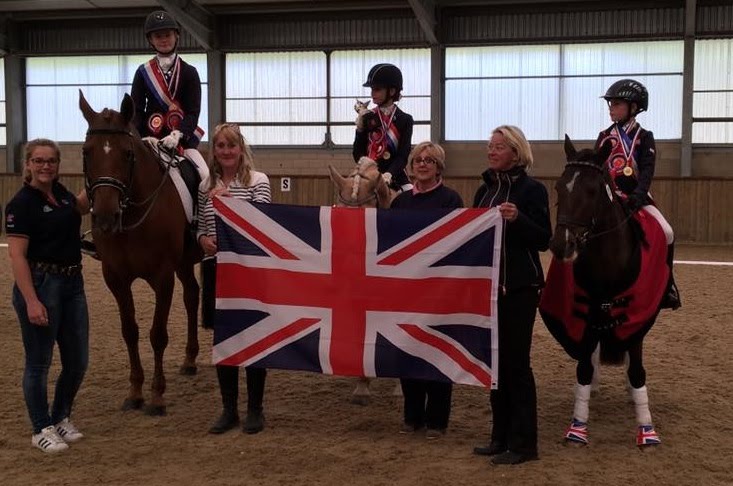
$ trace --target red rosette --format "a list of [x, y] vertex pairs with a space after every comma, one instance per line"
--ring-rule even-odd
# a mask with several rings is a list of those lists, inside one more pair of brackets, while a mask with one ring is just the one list
[[171, 109], [166, 115], [165, 122], [168, 129], [173, 130], [178, 130], [184, 117], [184, 113], [180, 110], [176, 109]]
[[161, 134], [163, 127], [165, 121], [163, 116], [159, 113], [153, 113], [149, 118], [147, 124], [148, 129], [151, 134], [157, 137]]

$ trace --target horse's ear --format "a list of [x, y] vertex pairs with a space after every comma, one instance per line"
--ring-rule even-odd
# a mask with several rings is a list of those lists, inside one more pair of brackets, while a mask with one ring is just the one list
[[564, 146], [564, 150], [566, 155], [566, 160], [568, 161], [575, 160], [577, 156], [577, 151], [574, 146], [571, 140], [567, 134], [565, 134]]
[[125, 93], [125, 94], [121, 103], [120, 112], [126, 125], [132, 120], [134, 115], [135, 111], [133, 100], [129, 94]]
[[347, 182], [343, 176], [330, 164], [328, 166], [330, 174], [330, 177], [332, 181], [340, 190], [344, 187]]
[[84, 96], [80, 88], [79, 93], [79, 107], [85, 119], [88, 123], [92, 123], [92, 119], [97, 113], [91, 107], [88, 103]]
[[598, 149], [596, 155], [597, 163], [602, 164], [607, 161], [613, 148], [610, 138], [606, 139]]
[[391, 204], [392, 196], [391, 192], [386, 182], [380, 173], [377, 186], [376, 191], [378, 198], [378, 207], [383, 208], [389, 208]]

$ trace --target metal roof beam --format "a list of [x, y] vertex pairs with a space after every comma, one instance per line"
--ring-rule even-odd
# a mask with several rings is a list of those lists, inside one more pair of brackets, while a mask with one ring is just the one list
[[435, 13], [435, 6], [433, 0], [408, 0], [409, 3], [417, 19], [419, 24], [431, 45], [438, 45], [439, 43], [436, 31], [437, 23]]
[[187, 30], [196, 41], [207, 51], [215, 50], [217, 45], [213, 30], [210, 26], [214, 25], [214, 16], [196, 2], [191, 0], [158, 0], [159, 4], [173, 15], [182, 27]]

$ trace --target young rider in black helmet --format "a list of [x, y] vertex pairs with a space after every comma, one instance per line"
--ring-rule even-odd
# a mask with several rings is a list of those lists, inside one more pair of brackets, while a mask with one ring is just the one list
[[410, 150], [414, 122], [412, 117], [394, 104], [400, 99], [403, 86], [403, 78], [400, 69], [391, 64], [381, 63], [372, 67], [363, 86], [371, 88], [372, 101], [376, 106], [371, 112], [370, 116], [360, 115], [357, 120], [356, 136], [353, 145], [353, 156], [356, 162], [364, 155], [376, 161], [380, 172], [384, 174], [390, 186], [396, 190], [407, 190], [412, 188], [405, 171]]
[[208, 175], [208, 169], [204, 159], [196, 149], [204, 132], [201, 128], [197, 126], [201, 107], [201, 82], [196, 68], [182, 60], [176, 53], [180, 30], [177, 23], [170, 14], [164, 11], [155, 11], [145, 19], [144, 32], [149, 44], [156, 50], [156, 56], [149, 61], [139, 66], [133, 79], [131, 95], [135, 104], [135, 124], [141, 136], [159, 138], [164, 146], [169, 149], [181, 147], [185, 156], [194, 162], [203, 181]]
[[680, 306], [680, 296], [672, 275], [673, 248], [674, 234], [672, 228], [658, 209], [653, 204], [649, 192], [655, 169], [656, 151], [653, 134], [640, 126], [635, 116], [648, 109], [649, 95], [645, 85], [633, 79], [622, 79], [612, 84], [603, 97], [608, 103], [610, 116], [613, 123], [610, 127], [600, 133], [595, 144], [596, 149], [607, 143], [611, 143], [613, 147], [607, 163], [615, 189], [626, 196], [626, 202], [630, 210], [637, 211], [643, 208], [659, 222], [666, 236], [668, 247], [668, 264], [670, 268], [670, 274], [667, 293], [662, 303], [663, 307], [675, 309]]

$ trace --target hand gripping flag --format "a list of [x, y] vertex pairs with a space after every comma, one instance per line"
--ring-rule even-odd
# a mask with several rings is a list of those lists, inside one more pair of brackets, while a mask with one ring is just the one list
[[407, 377], [445, 381], [489, 387], [497, 386], [498, 345], [496, 300], [502, 226], [500, 215], [495, 209], [386, 210], [255, 204], [227, 197], [214, 198], [218, 253], [213, 361], [217, 364], [303, 370], [335, 375]]

